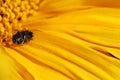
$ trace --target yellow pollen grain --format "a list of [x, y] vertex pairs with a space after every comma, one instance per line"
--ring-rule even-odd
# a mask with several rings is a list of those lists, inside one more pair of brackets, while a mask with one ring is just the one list
[[[3, 45], [9, 45], [7, 44], [11, 45], [12, 43], [12, 36], [18, 31], [24, 30], [22, 28], [22, 22], [26, 20], [27, 18], [36, 14], [38, 9], [38, 5], [40, 4], [37, 4], [35, 0], [0, 0], [0, 46]], [[36, 1], [39, 2], [39, 0]]]

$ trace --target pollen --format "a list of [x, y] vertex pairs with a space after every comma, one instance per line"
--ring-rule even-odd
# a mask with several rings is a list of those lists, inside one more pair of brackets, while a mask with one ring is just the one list
[[30, 0], [0, 0], [0, 46], [3, 45], [9, 45], [13, 44], [12, 40], [12, 36], [16, 33], [24, 29], [22, 27], [22, 22], [26, 20], [27, 18], [36, 14], [38, 9], [38, 5], [35, 0], [34, 1]]

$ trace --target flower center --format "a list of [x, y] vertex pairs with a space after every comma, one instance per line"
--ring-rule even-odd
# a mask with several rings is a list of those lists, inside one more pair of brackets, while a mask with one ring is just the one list
[[[9, 45], [13, 44], [12, 40], [12, 36], [19, 31], [20, 31], [24, 30], [22, 28], [22, 22], [28, 18], [29, 17], [35, 14], [38, 8], [38, 4], [34, 1], [36, 0], [33, 1], [31, 0], [0, 0], [0, 45]], [[37, 0], [35, 1], [39, 1]]]

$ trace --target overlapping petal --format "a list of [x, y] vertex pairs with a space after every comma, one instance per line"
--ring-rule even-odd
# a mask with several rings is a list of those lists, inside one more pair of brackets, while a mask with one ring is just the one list
[[116, 8], [120, 8], [119, 2], [120, 2], [119, 0], [113, 0], [115, 1], [111, 0], [84, 0], [86, 5], [89, 5], [99, 7], [109, 7]]
[[11, 49], [10, 51], [6, 48], [2, 48], [1, 46], [0, 51], [0, 55], [1, 53], [0, 58], [1, 59], [0, 62], [1, 60], [0, 64], [1, 68], [0, 66], [1, 71], [0, 69], [1, 73], [0, 71], [0, 79], [3, 80], [10, 80], [8, 79], [15, 80], [24, 80], [22, 79], [27, 80], [34, 80], [34, 79], [31, 74], [26, 70], [28, 69], [23, 68], [25, 67], [20, 64], [22, 63], [17, 63], [19, 62], [15, 60], [10, 54], [14, 55], [16, 53], [13, 53]]

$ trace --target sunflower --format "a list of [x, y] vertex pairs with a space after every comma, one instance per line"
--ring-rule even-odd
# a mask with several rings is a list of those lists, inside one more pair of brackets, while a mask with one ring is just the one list
[[0, 0], [0, 80], [119, 80], [120, 78], [120, 22], [119, 24], [120, 18], [120, 5], [118, 0], [113, 0], [115, 1], [109, 0]]

